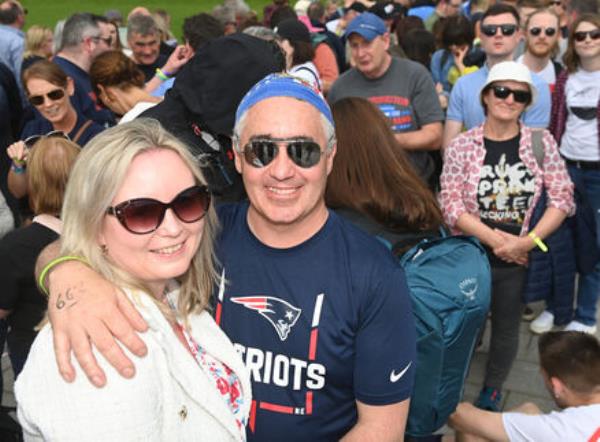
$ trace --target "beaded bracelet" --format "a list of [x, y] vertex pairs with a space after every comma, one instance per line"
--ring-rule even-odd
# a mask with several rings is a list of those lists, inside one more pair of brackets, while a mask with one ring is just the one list
[[45, 266], [40, 274], [38, 281], [38, 285], [42, 292], [47, 296], [49, 296], [48, 290], [45, 286], [44, 282], [47, 275], [52, 268], [61, 263], [68, 261], [79, 261], [87, 265], [89, 265], [88, 261], [81, 257], [77, 256], [62, 256], [57, 258], [56, 258], [51, 261]]

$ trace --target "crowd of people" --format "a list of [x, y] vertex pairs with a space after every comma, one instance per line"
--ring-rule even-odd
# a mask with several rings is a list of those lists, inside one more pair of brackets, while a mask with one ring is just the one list
[[[0, 157], [0, 346], [6, 345], [15, 376], [19, 422], [26, 440], [440, 440], [442, 435], [411, 435], [406, 425], [419, 357], [409, 286], [398, 257], [421, 241], [451, 234], [474, 236], [487, 252], [491, 276], [490, 347], [482, 388], [474, 404], [460, 403], [448, 421], [458, 440], [600, 440], [600, 349], [596, 323], [600, 284], [600, 21], [597, 0], [393, 0], [297, 0], [274, 0], [259, 15], [240, 0], [225, 0], [211, 11], [184, 18], [181, 43], [172, 35], [168, 11], [136, 7], [125, 18], [115, 9], [99, 15], [79, 11], [56, 24], [55, 30], [34, 24], [24, 32], [28, 10], [17, 0], [0, 2], [0, 139], [6, 154]], [[559, 410], [545, 415], [532, 403], [503, 413], [503, 389], [519, 349], [519, 328], [524, 318], [539, 339], [541, 375]], [[526, 303], [543, 298], [545, 309], [536, 316]]]

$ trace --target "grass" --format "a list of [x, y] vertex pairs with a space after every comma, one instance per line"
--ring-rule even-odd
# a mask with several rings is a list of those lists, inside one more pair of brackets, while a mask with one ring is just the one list
[[[21, 0], [22, 4], [28, 9], [27, 23], [26, 27], [35, 24], [47, 26], [53, 29], [57, 21], [63, 19], [76, 12], [90, 12], [101, 14], [110, 9], [118, 9], [124, 17], [133, 7], [142, 5], [151, 9], [162, 8], [167, 10], [172, 18], [171, 30], [177, 37], [181, 38], [183, 22], [184, 18], [201, 12], [209, 12], [215, 6], [221, 3], [221, 0], [114, 0]], [[271, 0], [246, 0], [251, 8], [261, 15], [264, 5], [268, 4]]]

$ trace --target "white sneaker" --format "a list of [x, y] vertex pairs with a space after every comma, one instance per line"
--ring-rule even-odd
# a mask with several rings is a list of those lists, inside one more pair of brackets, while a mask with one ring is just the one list
[[589, 334], [596, 334], [597, 328], [597, 326], [595, 325], [588, 326], [578, 321], [572, 321], [565, 327], [564, 331], [576, 331], [583, 332]]
[[533, 333], [540, 334], [550, 331], [553, 327], [554, 323], [554, 316], [550, 311], [544, 310], [536, 319], [532, 321], [530, 325], [530, 329]]

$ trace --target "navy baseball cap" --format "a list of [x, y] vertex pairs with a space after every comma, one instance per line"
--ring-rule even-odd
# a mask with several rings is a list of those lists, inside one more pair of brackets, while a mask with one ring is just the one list
[[383, 20], [376, 15], [370, 12], [365, 12], [351, 21], [346, 30], [345, 36], [349, 37], [352, 33], [356, 33], [360, 35], [368, 41], [372, 41], [375, 37], [383, 35], [388, 31]]

